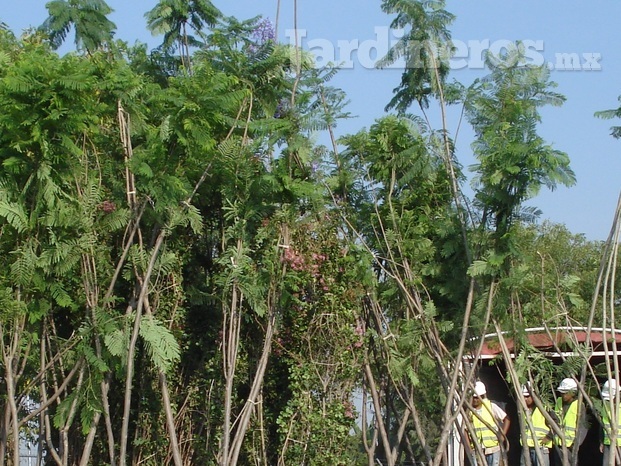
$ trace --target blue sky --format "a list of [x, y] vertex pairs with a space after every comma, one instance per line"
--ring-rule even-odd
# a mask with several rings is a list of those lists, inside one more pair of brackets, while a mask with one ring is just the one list
[[[606, 239], [610, 231], [621, 187], [621, 140], [614, 140], [609, 134], [610, 126], [621, 122], [596, 119], [593, 112], [619, 107], [618, 97], [621, 93], [621, 29], [617, 24], [621, 16], [621, 2], [614, 0], [592, 0], [588, 2], [573, 0], [447, 0], [447, 9], [457, 17], [451, 28], [453, 38], [471, 55], [455, 63], [451, 78], [466, 84], [486, 73], [477, 66], [476, 47], [500, 47], [508, 41], [522, 40], [532, 44], [533, 59], [557, 66], [550, 76], [558, 85], [556, 90], [568, 98], [563, 106], [543, 109], [540, 134], [555, 148], [568, 153], [577, 178], [577, 185], [552, 191], [545, 190], [529, 203], [544, 211], [541, 218], [564, 224], [574, 233], [583, 233], [590, 239]], [[378, 70], [368, 66], [375, 53], [396, 36], [388, 28], [391, 19], [380, 10], [380, 2], [364, 2], [349, 0], [298, 0], [297, 26], [306, 33], [301, 44], [317, 52], [319, 61], [333, 48], [335, 61], [351, 61], [331, 82], [346, 92], [350, 101], [348, 110], [357, 117], [339, 124], [336, 131], [339, 135], [356, 132], [384, 114], [384, 109], [400, 79], [400, 69]], [[107, 0], [115, 11], [110, 18], [118, 25], [117, 37], [132, 43], [137, 40], [155, 46], [160, 39], [151, 37], [146, 29], [143, 15], [155, 5], [156, 0]], [[18, 33], [27, 27], [39, 25], [46, 18], [45, 0], [0, 0], [0, 19]], [[277, 0], [215, 0], [214, 4], [226, 14], [243, 20], [260, 14], [276, 21]], [[282, 0], [278, 29], [280, 41], [291, 41], [294, 22], [292, 0]], [[473, 162], [470, 146], [471, 134], [463, 123], [456, 141], [458, 159], [466, 167]], [[560, 69], [556, 64], [556, 53], [578, 54], [581, 70]], [[452, 118], [449, 129], [454, 135], [457, 129], [457, 118]], [[432, 125], [438, 129], [442, 124], [432, 111]]]

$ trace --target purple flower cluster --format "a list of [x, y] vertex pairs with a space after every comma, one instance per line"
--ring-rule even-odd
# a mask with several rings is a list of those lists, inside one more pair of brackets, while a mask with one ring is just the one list
[[269, 19], [266, 18], [258, 22], [251, 33], [252, 42], [247, 45], [247, 50], [250, 55], [254, 55], [258, 53], [265, 44], [271, 43], [275, 42], [276, 36], [274, 27]]
[[289, 101], [286, 99], [282, 99], [278, 104], [276, 110], [274, 114], [274, 118], [282, 118], [288, 112], [289, 108]]
[[265, 18], [258, 22], [255, 28], [252, 33], [252, 37], [256, 40], [257, 44], [261, 45], [270, 42], [275, 42], [276, 38], [275, 33], [275, 29], [273, 25], [269, 19]]

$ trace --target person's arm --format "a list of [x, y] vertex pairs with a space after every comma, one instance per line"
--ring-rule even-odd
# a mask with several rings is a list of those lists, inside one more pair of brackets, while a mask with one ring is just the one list
[[510, 420], [506, 412], [501, 408], [497, 404], [493, 403], [492, 408], [494, 417], [497, 419], [500, 424], [500, 429], [506, 438], [510, 425]]
[[548, 429], [547, 433], [540, 439], [539, 444], [542, 446], [551, 443], [554, 437], [553, 431], [546, 421], [546, 426], [547, 424]]
[[508, 416], [505, 416], [502, 422], [503, 422], [501, 428], [502, 431], [505, 437], [506, 437], [510, 427], [510, 420]]
[[499, 425], [499, 433], [502, 432], [502, 438], [499, 434], [499, 439], [502, 443], [506, 451], [509, 451], [510, 446], [507, 435], [510, 425], [510, 420], [506, 412], [496, 404], [492, 402], [492, 412]]

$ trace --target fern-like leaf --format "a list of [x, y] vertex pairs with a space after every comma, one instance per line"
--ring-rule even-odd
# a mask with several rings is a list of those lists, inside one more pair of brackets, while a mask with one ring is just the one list
[[158, 321], [150, 316], [145, 316], [141, 321], [140, 330], [140, 334], [153, 364], [160, 370], [165, 372], [169, 370], [173, 363], [180, 359], [180, 348], [172, 333]]

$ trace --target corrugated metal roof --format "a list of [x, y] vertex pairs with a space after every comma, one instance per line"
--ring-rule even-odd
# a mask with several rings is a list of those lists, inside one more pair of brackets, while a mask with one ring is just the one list
[[[604, 355], [607, 351], [612, 352], [614, 348], [621, 352], [621, 330], [594, 328], [589, 329], [582, 327], [569, 327], [547, 328], [542, 327], [526, 329], [525, 336], [529, 345], [551, 356], [570, 355], [577, 344], [585, 344], [590, 341], [592, 355]], [[485, 338], [480, 359], [493, 359], [502, 353], [498, 334], [487, 334]], [[515, 350], [515, 341], [509, 332], [503, 333], [507, 347], [512, 354]], [[605, 340], [610, 344], [604, 345]], [[611, 344], [615, 341], [616, 345]]]

